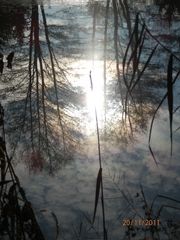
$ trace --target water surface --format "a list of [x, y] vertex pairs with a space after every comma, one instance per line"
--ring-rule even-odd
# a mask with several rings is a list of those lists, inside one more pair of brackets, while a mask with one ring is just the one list
[[[158, 167], [153, 159], [148, 147], [148, 136], [152, 115], [166, 90], [166, 71], [168, 55], [160, 46], [152, 60], [152, 64], [145, 75], [148, 83], [143, 85], [137, 91], [135, 97], [140, 104], [141, 116], [132, 111], [133, 127], [133, 137], [129, 128], [122, 124], [122, 107], [118, 90], [117, 77], [115, 73], [116, 65], [113, 46], [113, 29], [109, 26], [107, 46], [108, 50], [107, 63], [107, 93], [105, 102], [104, 95], [104, 15], [99, 13], [96, 20], [96, 32], [93, 40], [93, 4], [87, 5], [88, 1], [52, 1], [44, 5], [51, 44], [60, 66], [64, 68], [67, 78], [61, 82], [62, 71], [58, 74], [58, 78], [61, 88], [58, 93], [63, 114], [68, 113], [68, 118], [63, 120], [70, 129], [68, 133], [72, 136], [76, 135], [79, 142], [76, 146], [76, 151], [64, 161], [60, 161], [57, 154], [53, 159], [53, 175], [49, 175], [49, 166], [47, 162], [39, 170], [37, 165], [31, 165], [32, 158], [28, 156], [29, 152], [23, 148], [23, 141], [26, 142], [30, 138], [29, 127], [27, 123], [27, 137], [21, 137], [17, 147], [13, 140], [20, 136], [16, 127], [20, 123], [22, 110], [24, 105], [28, 81], [26, 77], [28, 62], [28, 47], [29, 18], [31, 11], [31, 4], [20, 4], [13, 8], [17, 17], [17, 12], [21, 12], [18, 23], [8, 22], [8, 26], [3, 28], [1, 39], [3, 42], [0, 46], [5, 56], [14, 48], [16, 55], [12, 71], [5, 69], [1, 79], [1, 101], [7, 111], [6, 115], [7, 123], [6, 128], [9, 135], [9, 144], [15, 146], [18, 153], [16, 163], [21, 157], [23, 161], [19, 161], [16, 167], [17, 174], [37, 214], [40, 224], [47, 239], [53, 239], [55, 234], [55, 224], [51, 212], [55, 213], [59, 222], [60, 230], [59, 239], [76, 239], [81, 225], [82, 230], [80, 239], [88, 239], [88, 236], [97, 239], [101, 239], [102, 225], [102, 215], [99, 201], [95, 228], [91, 228], [88, 219], [92, 219], [94, 206], [96, 180], [99, 168], [95, 113], [96, 109], [98, 119], [103, 167], [104, 192], [106, 220], [109, 238], [114, 240], [124, 239], [126, 229], [122, 225], [123, 219], [137, 217], [137, 212], [143, 216], [144, 212], [141, 194], [143, 190], [149, 205], [158, 194], [180, 200], [179, 181], [180, 159], [179, 148], [179, 131], [175, 131], [179, 126], [179, 111], [174, 115], [173, 130], [174, 137], [173, 144], [173, 156], [170, 155], [169, 120], [167, 102], [162, 105], [155, 120], [152, 132], [152, 148], [157, 159]], [[161, 38], [161, 42], [177, 54], [179, 51], [177, 42], [167, 40], [167, 35], [179, 34], [178, 21], [173, 21], [171, 27], [162, 20], [157, 20], [149, 11], [151, 4], [147, 11], [144, 5], [141, 11], [149, 27], [155, 35]], [[55, 95], [53, 81], [46, 75], [47, 94], [50, 100], [49, 107], [50, 111], [47, 117], [51, 125], [53, 139], [51, 143], [56, 150], [63, 148], [55, 142], [59, 140], [58, 132], [62, 133], [57, 124], [54, 112]], [[171, 208], [165, 208], [160, 217], [162, 224], [166, 227], [166, 221], [173, 216], [173, 221], [179, 221], [179, 211]], [[49, 61], [41, 14], [39, 14], [40, 20], [40, 39], [45, 60], [48, 68]], [[161, 205], [171, 205], [176, 204], [167, 198], [160, 198], [154, 203], [154, 218]], [[122, 16], [122, 45], [124, 49], [128, 41], [128, 28]], [[3, 8], [9, 21], [12, 5], [3, 3]], [[179, 83], [175, 85], [174, 105], [178, 107]], [[147, 55], [154, 43], [152, 39], [147, 42]], [[170, 239], [162, 233], [161, 239]], [[132, 13], [132, 25], [136, 16]], [[119, 65], [122, 72], [122, 57]], [[152, 7], [153, 11], [158, 12], [157, 7]], [[91, 77], [93, 82], [93, 92], [90, 81]], [[113, 24], [113, 18], [109, 18], [110, 24]], [[18, 31], [19, 22], [23, 23]], [[35, 93], [31, 99], [36, 99]], [[147, 59], [146, 53], [142, 58]], [[179, 69], [178, 60], [176, 68]], [[70, 85], [70, 90], [65, 87]]]

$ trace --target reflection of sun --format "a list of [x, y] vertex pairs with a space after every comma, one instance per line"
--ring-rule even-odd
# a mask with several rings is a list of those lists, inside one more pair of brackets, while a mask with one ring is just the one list
[[103, 74], [103, 70], [101, 64], [96, 65], [98, 66], [94, 66], [92, 71], [91, 72], [91, 77], [93, 85], [93, 90], [91, 90], [90, 85], [90, 78], [89, 80], [89, 84], [87, 84], [86, 95], [86, 99], [87, 105], [89, 112], [90, 117], [93, 118], [94, 118], [95, 113], [95, 107], [99, 118], [101, 116], [104, 110], [104, 91]]
[[[102, 127], [103, 118], [104, 114], [104, 88], [103, 67], [103, 61], [97, 60], [95, 60], [93, 66], [91, 60], [81, 60], [74, 64], [73, 65], [73, 69], [78, 72], [74, 75], [79, 75], [75, 84], [80, 87], [82, 88], [85, 93], [86, 109], [87, 107], [88, 117], [88, 123], [87, 130], [88, 132], [92, 132], [95, 127], [95, 107], [96, 109], [99, 123], [99, 127]], [[91, 90], [90, 75], [90, 71], [91, 73], [91, 77], [93, 84], [93, 91]]]

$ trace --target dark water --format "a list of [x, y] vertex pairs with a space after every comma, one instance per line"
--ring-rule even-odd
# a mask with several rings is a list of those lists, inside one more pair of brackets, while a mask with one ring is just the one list
[[[121, 97], [125, 92], [125, 88], [119, 93], [117, 80], [114, 44], [114, 20], [111, 8], [107, 36], [107, 53], [106, 68], [107, 74], [106, 105], [106, 125], [104, 123], [104, 26], [105, 4], [101, 1], [96, 1], [101, 4], [95, 16], [93, 1], [73, 1], [45, 2], [44, 7], [50, 42], [50, 46], [53, 50], [60, 109], [62, 115], [68, 151], [66, 158], [63, 156], [62, 129], [59, 125], [56, 109], [56, 95], [51, 62], [43, 21], [43, 16], [40, 7], [35, 9], [39, 14], [39, 37], [43, 60], [46, 86], [45, 91], [46, 118], [50, 153], [47, 150], [43, 118], [43, 99], [39, 106], [40, 112], [38, 112], [36, 77], [32, 85], [32, 95], [27, 95], [29, 83], [28, 66], [30, 55], [30, 35], [32, 15], [32, 5], [28, 2], [19, 2], [15, 5], [8, 4], [4, 1], [1, 7], [0, 14], [1, 23], [0, 28], [0, 49], [6, 57], [11, 51], [15, 51], [12, 71], [6, 67], [6, 59], [4, 70], [1, 76], [0, 98], [5, 110], [7, 136], [10, 154], [14, 157], [17, 173], [35, 209], [40, 224], [47, 239], [54, 239], [56, 230], [52, 212], [56, 214], [60, 228], [60, 234], [58, 239], [102, 239], [102, 214], [99, 200], [96, 221], [93, 229], [89, 221], [93, 215], [97, 173], [99, 169], [95, 116], [94, 111], [96, 107], [101, 139], [101, 153], [102, 157], [106, 222], [108, 230], [109, 239], [128, 239], [129, 235], [128, 228], [122, 224], [125, 219], [147, 219], [153, 199], [157, 197], [151, 210], [154, 218], [160, 219], [161, 225], [158, 239], [178, 239], [179, 233], [179, 202], [180, 198], [179, 185], [180, 158], [179, 149], [179, 120], [179, 78], [174, 85], [174, 111], [177, 107], [173, 117], [173, 156], [170, 155], [169, 113], [166, 99], [160, 108], [156, 116], [152, 131], [151, 146], [158, 162], [157, 166], [149, 150], [148, 141], [151, 120], [154, 112], [166, 92], [166, 82], [169, 51], [173, 52], [177, 57], [174, 61], [174, 76], [179, 70], [179, 18], [172, 19], [171, 25], [166, 18], [161, 18], [158, 12], [158, 8], [150, 2], [145, 4], [139, 3], [129, 9], [131, 13], [129, 20], [133, 29], [136, 9], [141, 9], [141, 15], [155, 39], [146, 34], [145, 43], [146, 50], [141, 55], [141, 66], [145, 63], [157, 40], [161, 43], [158, 47], [149, 66], [146, 70], [142, 82], [133, 93], [139, 111], [135, 111], [129, 102], [129, 109], [130, 113], [128, 117], [132, 124], [131, 132], [129, 124], [123, 126], [123, 106]], [[122, 18], [119, 24], [119, 37], [121, 45], [120, 54], [125, 52], [128, 41], [129, 30], [127, 22], [122, 13]], [[139, 231], [137, 226], [130, 232], [135, 239], [147, 239], [142, 224]], [[32, 134], [34, 138], [34, 146], [38, 145], [40, 140], [41, 153], [37, 150], [32, 153], [31, 148]], [[38, 134], [38, 113], [42, 115], [41, 139]], [[92, 93], [90, 85], [90, 71], [95, 89]], [[149, 239], [156, 239], [149, 229], [146, 234]], [[122, 57], [120, 56], [119, 67], [121, 75], [123, 70]], [[174, 225], [169, 226], [166, 220], [172, 220]], [[34, 17], [35, 27], [38, 21]], [[103, 134], [106, 127], [106, 138]], [[92, 20], [94, 15], [96, 23]], [[158, 214], [163, 205], [163, 210]], [[33, 135], [31, 130], [33, 125]]]

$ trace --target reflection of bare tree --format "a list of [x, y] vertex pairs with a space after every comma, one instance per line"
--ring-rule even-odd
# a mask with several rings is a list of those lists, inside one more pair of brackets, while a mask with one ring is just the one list
[[[174, 104], [174, 91], [173, 86], [176, 82], [179, 76], [179, 72], [176, 66], [180, 60], [169, 48], [162, 43], [152, 34], [141, 15], [137, 13], [132, 29], [128, 19], [127, 25], [129, 36], [130, 36], [123, 55], [120, 55], [119, 47], [119, 43], [121, 39], [118, 33], [120, 18], [120, 11], [117, 1], [114, 1], [113, 5], [114, 15], [115, 42], [114, 47], [118, 82], [120, 81], [119, 87], [122, 106], [122, 116], [121, 125], [123, 129], [123, 136], [124, 136], [127, 128], [132, 135], [135, 129], [146, 129], [151, 116], [151, 121], [149, 135], [149, 149], [155, 161], [157, 162], [151, 147], [151, 140], [153, 124], [158, 111], [167, 98], [167, 106], [169, 114], [170, 131], [171, 153], [172, 154], [173, 131], [172, 124], [173, 126]], [[160, 94], [156, 94], [156, 88], [162, 86], [163, 86], [161, 78], [157, 77], [159, 74], [158, 63], [159, 55], [161, 53], [163, 58], [163, 51], [169, 59], [166, 63], [165, 69], [166, 75], [162, 77], [165, 79], [164, 85], [168, 89], [164, 96]], [[122, 62], [122, 72], [119, 66]], [[132, 13], [131, 17], [133, 20], [134, 13]], [[127, 22], [127, 14], [124, 15]], [[161, 69], [164, 66], [159, 66]]]
[[[57, 59], [52, 48], [48, 33], [48, 28], [43, 5], [40, 6], [40, 10], [42, 15], [44, 31], [49, 59], [43, 55], [44, 48], [41, 45], [40, 37], [39, 14], [38, 4], [34, 4], [32, 8], [30, 39], [29, 52], [29, 84], [26, 107], [29, 107], [31, 136], [31, 144], [32, 152], [38, 145], [38, 149], [41, 153], [42, 150], [46, 152], [50, 158], [50, 165], [52, 169], [51, 154], [52, 147], [56, 153], [60, 151], [61, 158], [67, 157], [68, 151], [73, 144], [73, 139], [69, 130], [72, 126], [72, 121], [63, 108], [65, 107], [60, 105], [60, 99], [62, 103], [63, 95], [68, 89], [67, 83], [64, 72]], [[58, 142], [58, 151], [57, 151], [55, 143], [51, 141], [54, 134], [57, 138], [53, 140]]]
[[[75, 128], [75, 123], [68, 111], [68, 106], [71, 104], [69, 98], [73, 96], [72, 90], [66, 78], [65, 67], [56, 56], [49, 38], [48, 26], [46, 21], [46, 17], [43, 5], [39, 6], [35, 2], [32, 4], [29, 30], [30, 28], [29, 39], [29, 49], [26, 56], [19, 57], [20, 69], [13, 69], [14, 75], [13, 77], [14, 83], [13, 89], [6, 89], [6, 91], [10, 91], [21, 92], [21, 96], [28, 82], [27, 92], [25, 100], [21, 97], [19, 101], [9, 103], [8, 107], [12, 117], [10, 121], [8, 121], [10, 134], [10, 143], [15, 143], [13, 153], [16, 152], [18, 141], [28, 152], [24, 157], [29, 163], [31, 168], [36, 165], [37, 168], [42, 168], [42, 164], [48, 165], [47, 159], [49, 162], [50, 172], [62, 162], [71, 156], [72, 148], [76, 145]], [[12, 77], [8, 80], [4, 74], [4, 81], [10, 82]], [[42, 41], [42, 32], [44, 33], [45, 41]], [[42, 17], [42, 26], [40, 23], [40, 14]], [[21, 126], [19, 132], [18, 130], [19, 126]], [[16, 108], [18, 111], [14, 112]]]
[[[141, 19], [139, 14], [135, 15], [131, 8], [129, 6], [129, 1], [125, 0], [111, 1], [106, 0], [106, 6], [104, 2], [100, 4], [95, 1], [89, 1], [88, 7], [93, 17], [93, 43], [97, 31], [96, 26], [98, 17], [104, 18], [104, 46], [103, 50], [104, 54], [104, 92], [106, 132], [110, 132], [111, 137], [114, 133], [119, 138], [126, 140], [133, 137], [135, 131], [147, 129], [148, 120], [151, 115], [152, 117], [153, 110], [159, 98], [156, 94], [154, 95], [150, 87], [153, 77], [151, 71], [151, 65], [150, 63], [155, 54], [157, 48], [156, 41], [153, 42], [149, 36]], [[113, 90], [108, 85], [107, 73], [110, 71], [114, 72], [114, 78], [117, 82], [116, 91], [116, 95], [113, 96], [116, 100], [116, 112], [112, 118], [112, 122], [107, 121], [108, 111], [108, 106], [112, 106], [112, 100], [115, 101], [111, 95]], [[108, 67], [108, 61], [113, 61], [113, 67]], [[143, 79], [142, 76], [146, 69], [147, 73]], [[152, 42], [152, 46], [148, 46], [148, 41]], [[147, 79], [148, 74], [150, 74], [148, 80]], [[99, 13], [96, 12], [98, 8]]]
[[[118, 139], [128, 140], [130, 138], [134, 137], [134, 133], [137, 131], [146, 131], [148, 128], [149, 120], [152, 119], [150, 126], [149, 139], [149, 147], [152, 154], [151, 143], [150, 145], [153, 123], [159, 108], [166, 98], [168, 101], [168, 106], [170, 125], [171, 151], [172, 149], [173, 99], [173, 89], [172, 84], [174, 84], [179, 76], [179, 73], [176, 66], [177, 66], [179, 59], [174, 53], [172, 57], [174, 61], [167, 61], [161, 67], [159, 62], [161, 53], [162, 58], [171, 56], [171, 50], [152, 34], [141, 14], [130, 8], [130, 2], [126, 0], [111, 1], [113, 2], [106, 1], [107, 5], [102, 5], [100, 10], [104, 9], [104, 14], [100, 15], [105, 16], [104, 25], [105, 23], [104, 38], [104, 81], [105, 111], [106, 133], [109, 131], [110, 135], [116, 135]], [[107, 60], [110, 60], [114, 63], [113, 70], [117, 81], [116, 94], [114, 97], [116, 101], [115, 105], [120, 106], [116, 108], [116, 112], [112, 118], [112, 122], [106, 121], [106, 113], [108, 116], [108, 109], [107, 105], [114, 100], [108, 93], [113, 91], [107, 84]], [[167, 86], [167, 93], [163, 96], [162, 92], [157, 94], [157, 90], [161, 88], [165, 89]], [[174, 6], [174, 11], [179, 7], [174, 1], [171, 3], [167, 1], [169, 5]], [[91, 9], [97, 7], [96, 1], [90, 1], [91, 5]], [[94, 23], [97, 17], [95, 10], [93, 15]], [[109, 42], [110, 35], [114, 37]], [[166, 73], [162, 75], [162, 69]], [[109, 54], [110, 47], [111, 45], [111, 54]], [[95, 28], [93, 34], [95, 35]]]
[[[127, 137], [133, 136], [133, 132], [138, 129], [142, 130], [147, 128], [148, 119], [152, 112], [154, 101], [151, 103], [152, 91], [149, 89], [148, 93], [145, 80], [141, 84], [138, 80], [143, 71], [143, 63], [146, 69], [146, 63], [142, 58], [142, 50], [146, 36], [145, 31], [145, 26], [140, 24], [139, 23], [139, 15], [137, 14], [135, 21], [132, 21], [133, 18], [132, 13], [129, 7], [128, 1], [112, 1], [112, 5], [107, 2], [106, 13], [111, 12], [111, 18], [106, 16], [105, 20], [104, 55], [105, 56], [104, 65], [106, 69], [104, 74], [105, 82], [105, 100], [107, 97], [106, 75], [107, 69], [107, 62], [108, 58], [112, 58], [112, 54], [108, 56], [107, 42], [110, 34], [113, 30], [113, 45], [112, 50], [114, 54], [115, 70], [115, 77], [117, 80], [116, 96], [114, 97], [120, 99], [120, 109], [116, 109], [123, 114], [119, 114], [120, 118], [115, 113], [116, 117], [113, 119], [113, 123], [108, 125], [111, 134], [116, 131], [117, 136], [124, 139]], [[110, 30], [108, 29], [109, 25], [114, 27]], [[152, 98], [154, 100], [159, 97], [156, 96]], [[146, 91], [147, 96], [146, 98], [144, 88]], [[128, 43], [126, 39], [131, 39]], [[152, 56], [150, 51], [151, 56], [148, 62]]]

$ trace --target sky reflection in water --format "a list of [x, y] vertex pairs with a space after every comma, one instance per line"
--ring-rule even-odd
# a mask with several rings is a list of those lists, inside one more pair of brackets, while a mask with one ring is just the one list
[[[61, 224], [67, 238], [72, 239], [72, 234], [69, 230], [69, 226], [77, 227], [83, 217], [83, 213], [92, 215], [94, 199], [95, 183], [98, 170], [98, 159], [97, 142], [95, 134], [96, 126], [94, 110], [97, 109], [99, 124], [100, 128], [103, 129], [104, 113], [104, 96], [103, 61], [99, 59], [95, 59], [94, 65], [92, 60], [79, 59], [69, 66], [73, 71], [73, 76], [70, 80], [73, 86], [82, 90], [84, 98], [81, 100], [85, 103], [85, 107], [75, 112], [86, 129], [84, 133], [86, 137], [82, 143], [81, 153], [76, 154], [74, 160], [66, 166], [53, 177], [44, 172], [37, 174], [27, 174], [28, 171], [23, 164], [19, 164], [16, 169], [29, 198], [35, 207], [48, 210], [43, 213], [38, 213], [40, 222], [45, 226], [46, 221], [52, 225], [52, 231], [47, 231], [44, 226], [44, 231], [49, 239], [52, 239], [54, 222], [53, 222], [49, 213], [51, 211], [55, 212]], [[180, 165], [179, 161], [180, 157], [179, 149], [179, 134], [177, 133], [174, 145], [174, 153], [172, 158], [170, 157], [169, 138], [167, 131], [167, 113], [162, 109], [161, 116], [157, 122], [153, 131], [153, 146], [159, 159], [159, 167], [157, 167], [153, 161], [148, 149], [147, 138], [147, 134], [137, 134], [136, 141], [125, 145], [119, 142], [114, 142], [110, 138], [108, 142], [102, 141], [102, 148], [106, 210], [107, 219], [110, 223], [109, 231], [114, 240], [118, 240], [121, 233], [120, 224], [122, 217], [126, 217], [128, 209], [125, 211], [126, 202], [120, 192], [122, 190], [126, 192], [134, 201], [136, 193], [140, 190], [140, 184], [142, 184], [148, 200], [152, 200], [158, 193], [170, 196], [174, 198], [180, 198], [180, 193], [178, 192], [180, 179], [179, 175]], [[53, 20], [52, 15], [54, 10], [57, 10], [57, 6], [53, 6], [49, 9], [44, 9], [51, 15], [47, 19], [48, 23], [59, 24], [63, 22], [57, 18]], [[94, 89], [92, 93], [90, 85], [90, 70], [92, 73], [92, 77]], [[109, 113], [110, 119], [114, 112], [114, 108]], [[85, 8], [84, 10], [85, 18], [87, 13]], [[110, 82], [112, 76], [107, 76]], [[165, 210], [165, 215], [171, 214]], [[59, 17], [61, 12], [61, 7], [59, 10]], [[82, 18], [80, 24], [83, 24]], [[58, 41], [54, 43], [58, 44]]]

